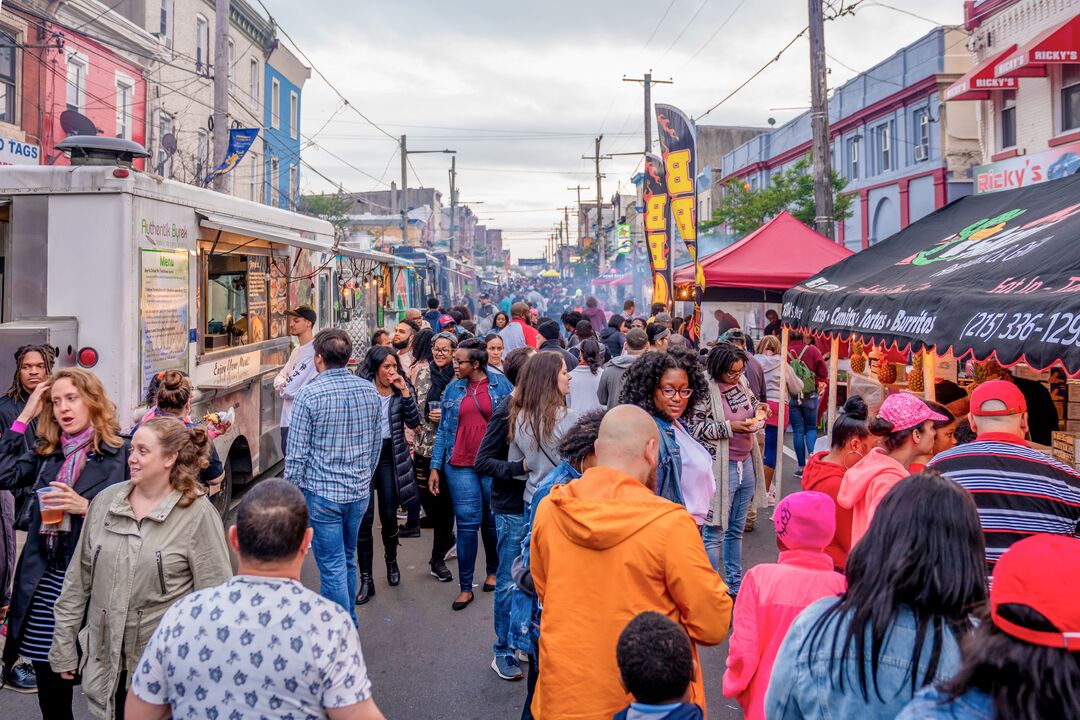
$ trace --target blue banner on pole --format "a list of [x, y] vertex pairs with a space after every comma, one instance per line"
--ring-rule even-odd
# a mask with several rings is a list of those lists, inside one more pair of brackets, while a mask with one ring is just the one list
[[257, 137], [259, 132], [259, 128], [234, 128], [229, 131], [229, 142], [227, 152], [223, 162], [206, 177], [204, 185], [209, 185], [217, 176], [225, 174], [235, 168], [247, 153]]

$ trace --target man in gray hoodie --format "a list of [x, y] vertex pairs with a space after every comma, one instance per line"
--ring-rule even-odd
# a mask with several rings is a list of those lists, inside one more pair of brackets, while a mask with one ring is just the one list
[[627, 332], [624, 347], [624, 353], [612, 359], [602, 373], [597, 391], [598, 401], [609, 409], [618, 405], [623, 383], [623, 377], [627, 369], [635, 360], [647, 350], [648, 340], [646, 332], [640, 328], [633, 328]]

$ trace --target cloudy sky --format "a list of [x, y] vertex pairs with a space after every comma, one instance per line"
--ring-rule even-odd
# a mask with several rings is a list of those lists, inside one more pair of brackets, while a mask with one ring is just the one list
[[[695, 119], [769, 61], [806, 25], [806, 0], [595, 0], [528, 2], [509, 0], [399, 0], [376, 2], [369, 0], [264, 0], [282, 29], [347, 99], [385, 134], [347, 107], [316, 74], [304, 87], [302, 129], [314, 142], [303, 151], [304, 160], [351, 191], [384, 189], [401, 175], [395, 137], [407, 133], [410, 149], [456, 149], [460, 195], [492, 227], [503, 227], [514, 257], [539, 256], [562, 207], [576, 200], [569, 188], [579, 184], [595, 189], [591, 159], [595, 135], [603, 133], [603, 153], [633, 152], [644, 146], [642, 85], [621, 81], [652, 69], [654, 78], [674, 79], [674, 84], [654, 87], [654, 101], [678, 105]], [[854, 13], [825, 24], [831, 89], [939, 25], [962, 23], [961, 0], [864, 0]], [[706, 124], [764, 125], [770, 116], [783, 124], [809, 104], [808, 45], [804, 36], [756, 79], [701, 121]], [[449, 155], [411, 155], [409, 182], [448, 191]], [[604, 196], [629, 185], [640, 158], [620, 157], [604, 162]], [[325, 190], [329, 185], [307, 170], [303, 191]]]

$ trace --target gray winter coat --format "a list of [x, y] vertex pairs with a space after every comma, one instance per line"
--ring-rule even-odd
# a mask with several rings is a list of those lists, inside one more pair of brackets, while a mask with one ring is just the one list
[[619, 404], [619, 397], [623, 384], [623, 377], [627, 369], [640, 356], [624, 354], [614, 358], [603, 370], [597, 392], [599, 402], [610, 409]]

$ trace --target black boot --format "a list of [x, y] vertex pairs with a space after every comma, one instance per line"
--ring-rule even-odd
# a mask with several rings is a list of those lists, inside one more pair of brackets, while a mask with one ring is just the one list
[[374, 586], [372, 574], [368, 573], [360, 573], [360, 585], [356, 601], [356, 605], [362, 605], [367, 603], [376, 593]]
[[399, 585], [401, 577], [400, 570], [397, 561], [398, 536], [396, 535], [385, 539], [385, 557], [387, 573], [387, 578], [389, 586], [395, 586]]

